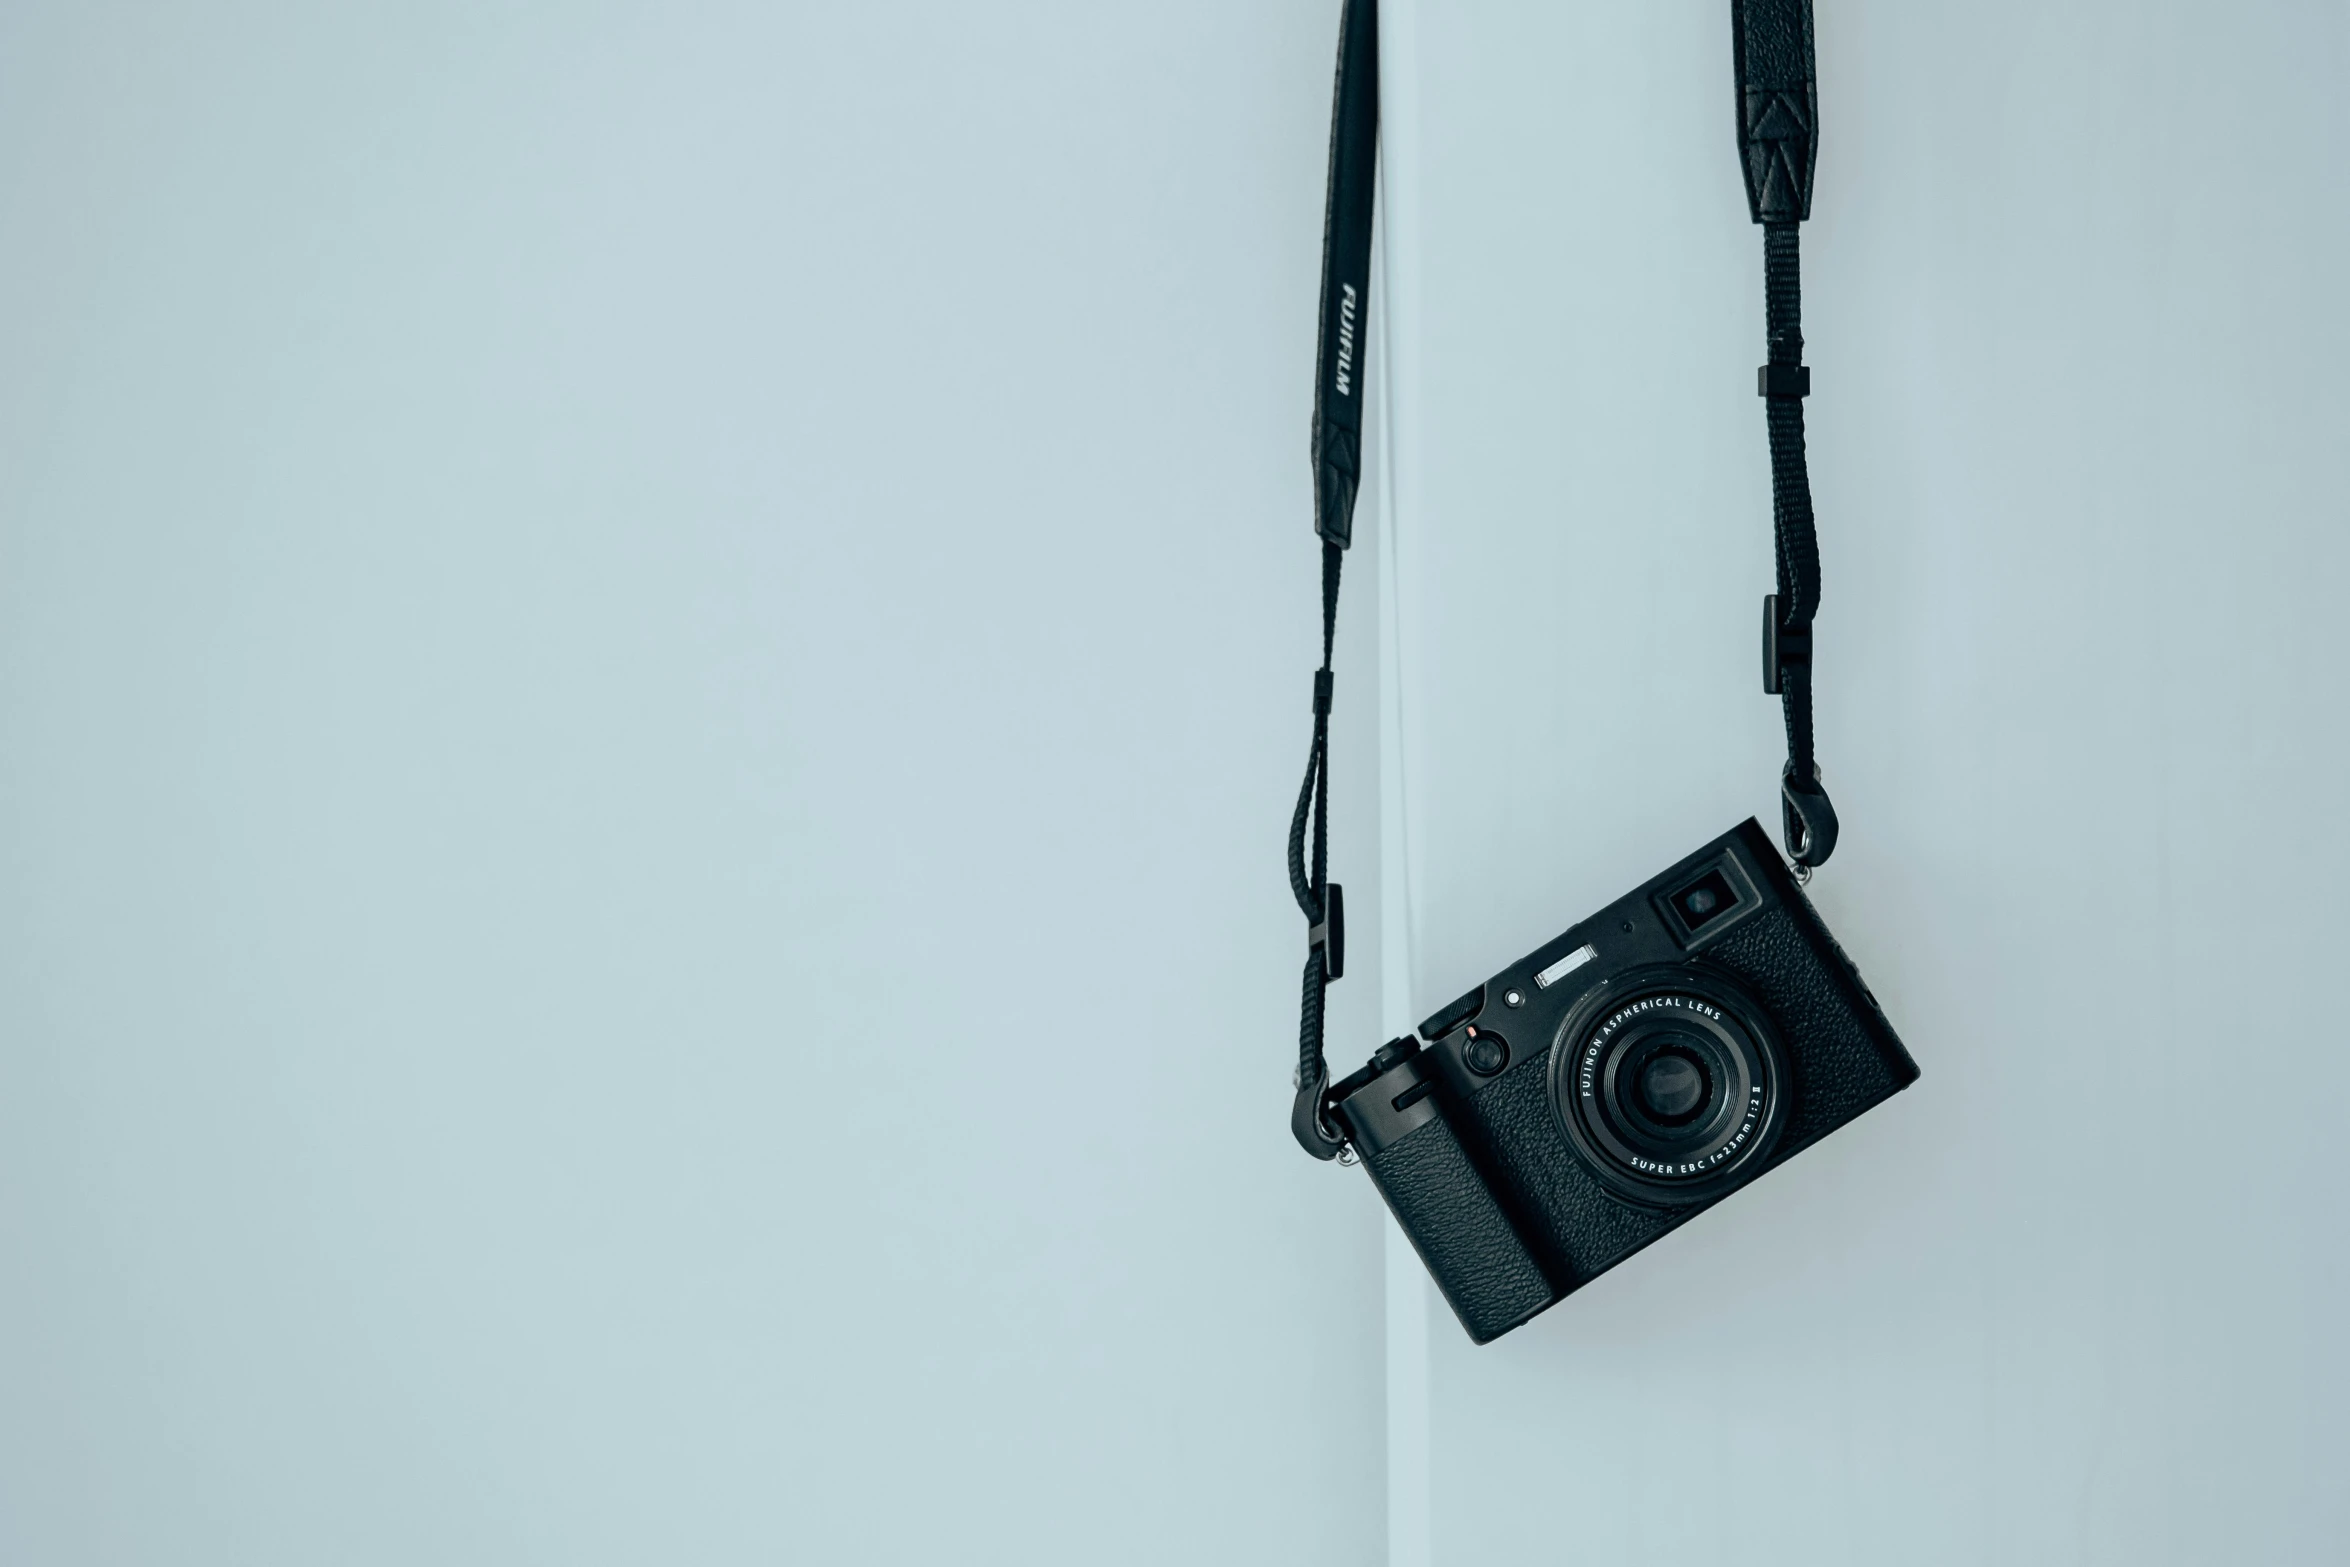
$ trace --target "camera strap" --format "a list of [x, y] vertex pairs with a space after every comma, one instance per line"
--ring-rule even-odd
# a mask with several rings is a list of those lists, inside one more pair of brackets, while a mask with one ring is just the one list
[[1325, 991], [1344, 971], [1345, 929], [1342, 887], [1328, 879], [1328, 737], [1333, 687], [1332, 655], [1341, 574], [1361, 472], [1365, 354], [1378, 134], [1377, 0], [1344, 0], [1336, 70], [1325, 219], [1317, 374], [1311, 444], [1315, 483], [1315, 524], [1322, 551], [1322, 659], [1313, 684], [1313, 732], [1306, 771], [1293, 814], [1288, 846], [1291, 887], [1308, 925], [1292, 1130], [1302, 1147], [1319, 1159], [1335, 1158], [1345, 1149], [1345, 1138], [1329, 1121], [1323, 1027]]
[[[1837, 819], [1819, 778], [1813, 735], [1811, 629], [1820, 594], [1818, 549], [1805, 457], [1802, 403], [1809, 390], [1800, 323], [1799, 225], [1808, 215], [1816, 151], [1817, 96], [1811, 0], [1731, 0], [1740, 151], [1751, 215], [1764, 232], [1767, 362], [1757, 371], [1771, 454], [1777, 590], [1764, 598], [1764, 691], [1781, 696], [1788, 746], [1782, 781], [1785, 842], [1799, 878], [1826, 861], [1837, 840]], [[1328, 739], [1333, 687], [1332, 655], [1341, 574], [1361, 472], [1363, 374], [1378, 136], [1376, 0], [1344, 0], [1335, 83], [1326, 210], [1312, 449], [1316, 528], [1322, 547], [1322, 661], [1314, 676], [1312, 741], [1287, 845], [1291, 887], [1308, 926], [1292, 1131], [1301, 1145], [1318, 1159], [1339, 1157], [1347, 1142], [1330, 1120], [1323, 1022], [1327, 986], [1343, 974], [1345, 943], [1343, 889], [1328, 878]]]
[[1837, 817], [1821, 783], [1814, 750], [1812, 695], [1812, 623], [1820, 597], [1819, 557], [1805, 454], [1803, 400], [1809, 393], [1809, 370], [1802, 362], [1798, 226], [1808, 216], [1816, 155], [1817, 94], [1811, 0], [1732, 0], [1740, 152], [1752, 219], [1763, 228], [1767, 363], [1758, 370], [1758, 391], [1764, 399], [1772, 473], [1777, 592], [1764, 598], [1763, 690], [1781, 696], [1789, 755], [1782, 775], [1783, 835], [1799, 879], [1827, 860], [1837, 840]]

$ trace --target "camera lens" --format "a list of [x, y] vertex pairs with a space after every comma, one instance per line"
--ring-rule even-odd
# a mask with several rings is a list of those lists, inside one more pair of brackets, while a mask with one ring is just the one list
[[1711, 1093], [1705, 1072], [1694, 1058], [1677, 1050], [1667, 1049], [1652, 1057], [1640, 1071], [1636, 1088], [1643, 1107], [1653, 1119], [1668, 1125], [1685, 1124], [1701, 1112]]
[[1588, 1165], [1616, 1193], [1647, 1204], [1671, 1206], [1708, 1199], [1735, 1184], [1775, 1140], [1783, 1117], [1781, 1057], [1767, 1017], [1742, 988], [1707, 965], [1688, 964], [1629, 973], [1588, 998], [1563, 1025], [1552, 1056], [1550, 1085], [1554, 1111]]

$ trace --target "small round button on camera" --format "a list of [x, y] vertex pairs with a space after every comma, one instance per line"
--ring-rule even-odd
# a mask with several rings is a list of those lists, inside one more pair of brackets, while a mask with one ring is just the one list
[[1471, 1029], [1471, 1036], [1463, 1047], [1462, 1060], [1469, 1070], [1481, 1076], [1491, 1076], [1501, 1071], [1508, 1061], [1508, 1049], [1505, 1041], [1497, 1034]]
[[1505, 992], [1503, 999], [1506, 1007], [1517, 1008], [1523, 1005], [1524, 997], [1521, 991], [1514, 989]]

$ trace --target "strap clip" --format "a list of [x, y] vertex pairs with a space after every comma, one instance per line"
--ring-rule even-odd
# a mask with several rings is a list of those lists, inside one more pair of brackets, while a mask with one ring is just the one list
[[1771, 363], [1758, 367], [1758, 394], [1766, 398], [1806, 398], [1810, 391], [1810, 369], [1806, 365]]
[[1325, 982], [1334, 981], [1343, 976], [1345, 951], [1345, 918], [1342, 886], [1334, 882], [1328, 885], [1323, 905], [1323, 918], [1309, 927], [1309, 953], [1320, 951], [1323, 957], [1323, 975]]
[[1832, 852], [1838, 836], [1838, 818], [1818, 776], [1816, 764], [1809, 778], [1798, 778], [1792, 760], [1783, 768], [1782, 787], [1784, 832], [1788, 853], [1801, 875], [1824, 863]]
[[1812, 626], [1807, 622], [1792, 626], [1782, 623], [1777, 594], [1764, 597], [1763, 652], [1763, 689], [1768, 694], [1778, 695], [1783, 692], [1785, 672], [1791, 669], [1808, 669], [1812, 661]]
[[1332, 710], [1334, 672], [1326, 668], [1315, 671], [1313, 711], [1317, 717], [1327, 717]]
[[1340, 1158], [1347, 1147], [1347, 1139], [1332, 1126], [1328, 1114], [1328, 1078], [1326, 1070], [1299, 1085], [1293, 1104], [1291, 1123], [1293, 1135], [1302, 1148], [1311, 1156], [1324, 1161]]

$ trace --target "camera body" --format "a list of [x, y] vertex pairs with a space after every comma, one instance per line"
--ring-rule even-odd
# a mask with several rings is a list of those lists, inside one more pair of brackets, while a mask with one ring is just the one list
[[1423, 1022], [1419, 1035], [1394, 1041], [1330, 1091], [1335, 1117], [1474, 1342], [1497, 1338], [1725, 1196], [1916, 1080], [1918, 1071], [1858, 973], [1799, 890], [1765, 832], [1751, 819], [1533, 952]]

